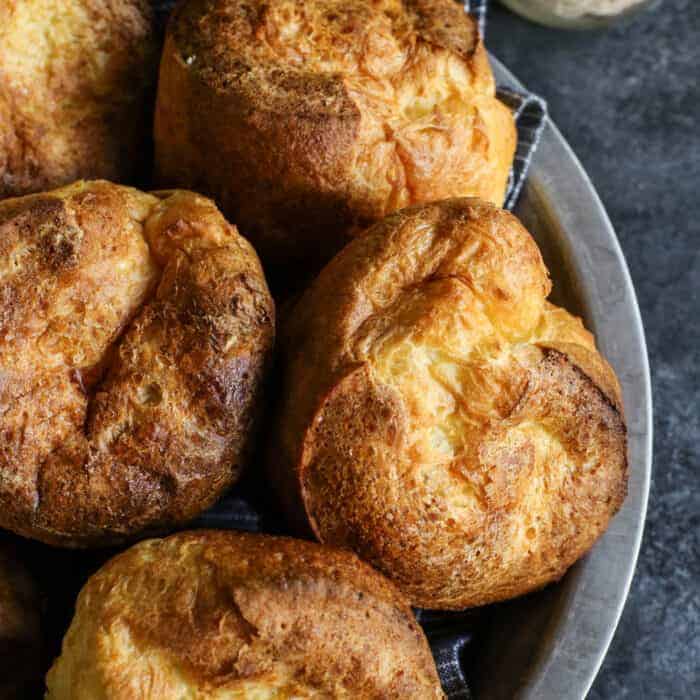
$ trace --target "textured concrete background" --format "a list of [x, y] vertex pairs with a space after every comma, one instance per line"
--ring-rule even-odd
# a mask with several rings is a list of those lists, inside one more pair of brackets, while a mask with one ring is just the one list
[[595, 699], [700, 698], [700, 2], [696, 0], [664, 0], [657, 9], [606, 31], [577, 33], [543, 29], [520, 19], [498, 6], [491, 8], [487, 45], [529, 88], [547, 98], [552, 116], [586, 168], [605, 204], [626, 255], [642, 309], [652, 366], [655, 413], [655, 458], [649, 515], [636, 578], [612, 647], [589, 697]]

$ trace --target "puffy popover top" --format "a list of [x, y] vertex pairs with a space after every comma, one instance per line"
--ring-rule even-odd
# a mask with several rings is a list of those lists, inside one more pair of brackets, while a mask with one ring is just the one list
[[483, 604], [521, 594], [557, 578], [594, 543], [624, 499], [627, 477], [626, 436], [618, 381], [579, 319], [546, 301], [551, 284], [536, 243], [513, 215], [475, 199], [455, 199], [398, 211], [353, 241], [328, 265], [290, 313], [282, 341], [285, 370], [279, 441], [269, 458], [288, 508], [324, 542], [352, 548], [395, 581], [417, 606], [455, 608]]
[[209, 199], [179, 190], [155, 195], [101, 181], [79, 182], [53, 192], [0, 201], [0, 472], [0, 526], [56, 544], [93, 544], [190, 518], [209, 505], [237, 476], [249, 448], [251, 427], [257, 411], [262, 376], [273, 342], [274, 310], [260, 265], [251, 245], [229, 225]]
[[76, 614], [64, 640], [62, 653], [47, 676], [49, 700], [118, 700], [174, 698], [261, 700], [295, 698], [444, 698], [427, 642], [406, 601], [391, 584], [352, 554], [299, 540], [231, 532], [197, 531], [141, 543], [110, 561], [87, 582], [78, 599]]
[[[193, 182], [208, 188], [258, 246], [264, 261], [285, 262], [290, 256], [332, 254], [353, 233], [389, 212], [410, 204], [460, 195], [474, 195], [502, 205], [515, 145], [515, 127], [509, 110], [495, 98], [494, 79], [474, 20], [454, 0], [271, 0], [187, 0], [172, 17], [162, 65], [156, 123], [157, 167], [165, 182]], [[227, 162], [211, 159], [212, 153], [227, 153]]]
[[0, 197], [36, 192], [68, 183], [82, 177], [101, 177], [118, 180], [133, 178], [144, 165], [149, 131], [147, 114], [157, 78], [158, 47], [153, 28], [152, 11], [148, 0], [0, 0]]

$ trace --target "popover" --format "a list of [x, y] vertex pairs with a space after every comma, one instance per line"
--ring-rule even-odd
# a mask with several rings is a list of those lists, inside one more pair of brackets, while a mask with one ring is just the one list
[[157, 75], [158, 44], [154, 35], [152, 13], [147, 0], [0, 0], [0, 197], [36, 192], [66, 184], [79, 178], [98, 177], [124, 181], [134, 180], [150, 159], [150, 113]]
[[579, 319], [546, 301], [552, 285], [536, 243], [514, 216], [483, 201], [463, 198], [410, 208], [389, 216], [350, 243], [323, 271], [291, 311], [282, 335], [284, 373], [278, 442], [270, 453], [270, 466], [284, 502], [297, 523], [308, 526], [321, 542], [351, 548], [394, 581], [416, 606], [453, 609], [485, 604], [523, 594], [557, 579], [594, 544], [624, 500], [627, 480], [626, 431], [619, 383]]
[[511, 112], [495, 96], [494, 78], [475, 21], [454, 0], [187, 0], [177, 8], [170, 21], [161, 64], [155, 123], [156, 177], [164, 185], [189, 187], [210, 194], [253, 242], [266, 266], [277, 271], [318, 270], [351, 236], [388, 213], [411, 204], [457, 196], [478, 196], [502, 206], [517, 137]]
[[78, 599], [75, 616], [65, 637], [62, 652], [47, 676], [48, 700], [140, 700], [177, 698], [257, 700], [263, 698], [444, 698], [427, 642], [407, 603], [394, 586], [350, 553], [299, 540], [261, 535], [216, 531], [189, 531], [162, 540], [147, 540], [118, 555], [88, 580]]
[[40, 684], [42, 672], [41, 667], [41, 645], [40, 598], [36, 585], [28, 572], [14, 556], [14, 548], [0, 540], [0, 700], [13, 700], [30, 697]]
[[103, 181], [79, 182], [51, 192], [0, 201], [0, 433], [0, 526], [53, 544], [76, 546], [115, 542], [139, 532], [186, 521], [205, 509], [236, 479], [250, 450], [264, 374], [274, 339], [274, 308], [257, 256], [248, 242], [224, 219], [211, 200], [184, 190], [149, 194]]

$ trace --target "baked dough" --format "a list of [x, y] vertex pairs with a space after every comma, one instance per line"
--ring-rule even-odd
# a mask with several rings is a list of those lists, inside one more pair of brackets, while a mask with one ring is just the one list
[[113, 559], [90, 579], [79, 596], [75, 616], [64, 640], [62, 653], [47, 676], [48, 700], [142, 700], [185, 697], [200, 700], [263, 700], [301, 698], [414, 698], [418, 700], [444, 698], [427, 642], [406, 601], [390, 583], [350, 553], [299, 540], [231, 532], [199, 531], [143, 542]]
[[14, 700], [31, 697], [38, 688], [42, 673], [41, 667], [40, 600], [37, 588], [32, 578], [14, 555], [14, 547], [9, 545], [1, 538], [0, 543], [0, 700]]
[[158, 46], [154, 35], [150, 5], [146, 0], [0, 0], [0, 197], [36, 192], [66, 184], [82, 177], [100, 177], [127, 182], [140, 175], [150, 156], [150, 117], [157, 73]]
[[619, 383], [579, 319], [546, 301], [551, 285], [536, 243], [513, 215], [476, 199], [455, 199], [404, 210], [386, 218], [351, 243], [327, 266], [291, 312], [282, 339], [284, 379], [278, 441], [270, 456], [272, 473], [290, 513], [325, 543], [350, 547], [394, 581], [417, 606], [452, 609], [485, 604], [523, 594], [557, 579], [594, 544], [624, 500], [627, 478], [626, 437]]
[[189, 187], [210, 194], [253, 242], [268, 270], [298, 275], [301, 268], [317, 270], [356, 233], [389, 212], [415, 203], [467, 195], [478, 196], [502, 206], [516, 141], [514, 122], [510, 111], [495, 98], [494, 79], [475, 22], [455, 0], [270, 0], [187, 0], [172, 15], [162, 58], [155, 122], [156, 176], [164, 185]]
[[257, 256], [248, 242], [224, 219], [210, 200], [184, 190], [151, 194], [101, 181], [79, 182], [52, 192], [0, 201], [0, 459], [0, 526], [54, 544], [77, 546], [116, 541], [145, 529], [160, 528], [186, 521], [205, 509], [237, 478], [251, 446], [252, 430], [259, 409], [261, 384], [274, 338], [274, 308]]

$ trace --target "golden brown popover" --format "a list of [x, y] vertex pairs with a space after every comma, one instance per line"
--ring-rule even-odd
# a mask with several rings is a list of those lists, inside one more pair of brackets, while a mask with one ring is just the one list
[[65, 184], [82, 177], [102, 177], [121, 181], [133, 179], [145, 165], [150, 148], [150, 102], [155, 90], [158, 55], [148, 0], [0, 0], [0, 197], [36, 192]]
[[32, 697], [41, 679], [42, 671], [41, 667], [40, 600], [37, 587], [27, 571], [14, 556], [13, 548], [0, 540], [0, 700], [15, 700]]
[[274, 308], [257, 256], [248, 242], [224, 219], [211, 200], [184, 190], [149, 194], [103, 181], [79, 182], [51, 192], [0, 201], [0, 496], [0, 526], [54, 544], [77, 546], [116, 541], [144, 529], [159, 528], [190, 519], [212, 503], [237, 478], [251, 446], [253, 422], [259, 410], [261, 383], [274, 338]]
[[599, 537], [625, 497], [627, 479], [626, 432], [618, 381], [579, 319], [546, 301], [551, 285], [540, 252], [530, 235], [512, 215], [477, 199], [455, 199], [403, 210], [380, 221], [338, 254], [294, 307], [282, 336], [285, 370], [278, 445], [271, 452], [271, 468], [289, 510], [324, 543], [350, 547], [394, 581], [417, 606], [451, 609], [484, 604], [523, 594], [559, 578]]
[[88, 581], [79, 596], [75, 616], [64, 640], [62, 653], [47, 676], [48, 700], [158, 700], [168, 698], [260, 700], [290, 698], [413, 698], [420, 700], [444, 697], [427, 642], [407, 603], [394, 586], [351, 553], [293, 539], [222, 531], [194, 531], [140, 543], [110, 561]]
[[190, 187], [210, 194], [253, 242], [266, 266], [297, 271], [300, 265], [315, 272], [356, 233], [391, 211], [413, 204], [456, 196], [478, 196], [502, 206], [516, 140], [512, 113], [495, 96], [494, 80], [475, 21], [453, 0], [186, 0], [171, 17], [161, 65], [155, 125], [157, 179], [166, 185]]

